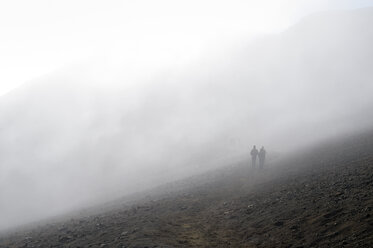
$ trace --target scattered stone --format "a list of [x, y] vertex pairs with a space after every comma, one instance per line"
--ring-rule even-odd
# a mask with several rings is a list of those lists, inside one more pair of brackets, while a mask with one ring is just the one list
[[70, 240], [72, 238], [68, 236], [62, 236], [60, 237], [59, 238], [59, 242], [64, 243]]
[[284, 224], [284, 222], [282, 221], [277, 221], [273, 224], [276, 226], [283, 226]]

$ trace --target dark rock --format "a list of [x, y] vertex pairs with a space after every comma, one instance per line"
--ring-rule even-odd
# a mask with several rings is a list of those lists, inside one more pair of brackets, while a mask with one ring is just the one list
[[277, 221], [273, 224], [276, 226], [283, 226], [284, 224], [284, 222], [282, 221]]

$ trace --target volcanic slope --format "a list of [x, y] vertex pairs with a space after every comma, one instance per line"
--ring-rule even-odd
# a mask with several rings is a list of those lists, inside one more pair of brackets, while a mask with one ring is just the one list
[[264, 171], [255, 171], [249, 168], [247, 161], [230, 165], [225, 168], [200, 177], [177, 183], [164, 186], [167, 192], [154, 194], [129, 204], [117, 203], [108, 210], [74, 217], [67, 220], [57, 221], [4, 235], [0, 239], [0, 247], [373, 247], [373, 131], [368, 134], [352, 136], [317, 146], [293, 157], [270, 163]]

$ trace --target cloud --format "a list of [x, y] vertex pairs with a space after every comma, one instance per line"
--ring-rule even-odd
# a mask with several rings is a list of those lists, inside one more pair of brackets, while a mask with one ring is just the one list
[[[256, 40], [240, 39], [234, 47], [224, 45], [219, 41], [202, 57], [200, 51], [206, 51], [202, 46], [185, 46], [190, 40], [181, 41], [183, 36], [173, 38], [164, 44], [157, 31], [165, 28], [155, 29], [164, 21], [156, 22], [140, 32], [152, 30], [152, 39], [142, 43], [131, 42], [123, 43], [123, 48], [105, 43], [110, 54], [119, 56], [91, 56], [88, 62], [67, 66], [47, 76], [37, 79], [1, 98], [0, 111], [0, 167], [0, 193], [2, 198], [0, 211], [3, 228], [100, 202], [214, 168], [233, 157], [243, 158], [252, 144], [265, 145], [269, 153], [276, 151], [286, 152], [331, 136], [362, 128], [370, 122], [370, 117], [363, 113], [372, 105], [369, 95], [371, 84], [372, 31], [367, 24], [372, 22], [371, 9], [356, 11], [318, 14], [304, 19], [297, 25], [282, 33], [266, 36]], [[115, 41], [118, 46], [123, 40], [119, 37]], [[175, 52], [190, 47], [180, 55]], [[221, 1], [214, 8], [222, 8]], [[179, 31], [171, 28], [170, 33]]]

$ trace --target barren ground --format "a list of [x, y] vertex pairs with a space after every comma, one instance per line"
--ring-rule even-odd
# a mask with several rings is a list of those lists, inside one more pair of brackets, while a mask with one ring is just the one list
[[[252, 171], [245, 162], [234, 164], [199, 179], [181, 183], [172, 191], [173, 184], [167, 185], [168, 192], [138, 200], [131, 204], [118, 203], [109, 210], [56, 221], [30, 228], [0, 235], [0, 247], [373, 247], [373, 135], [360, 135], [330, 143], [298, 156], [271, 164], [263, 171]], [[181, 184], [189, 185], [180, 189]]]

